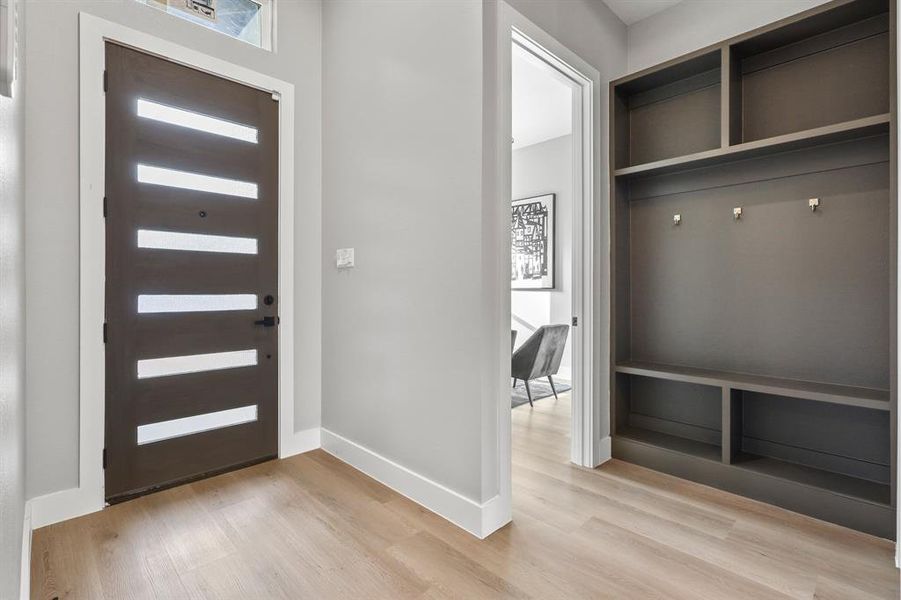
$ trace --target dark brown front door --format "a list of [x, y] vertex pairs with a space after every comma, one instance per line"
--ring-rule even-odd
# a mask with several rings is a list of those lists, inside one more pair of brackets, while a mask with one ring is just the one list
[[271, 94], [113, 44], [106, 44], [106, 456], [105, 489], [107, 500], [118, 500], [158, 488], [273, 457], [277, 454], [278, 299], [277, 292], [278, 205], [277, 162], [278, 105]]

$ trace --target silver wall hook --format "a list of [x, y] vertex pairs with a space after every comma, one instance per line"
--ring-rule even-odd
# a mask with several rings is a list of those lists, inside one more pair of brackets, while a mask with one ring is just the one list
[[674, 214], [673, 217], [673, 224], [677, 226], [681, 224], [682, 219], [681, 214]]
[[733, 216], [734, 220], [740, 220], [742, 216], [742, 208], [740, 207], [737, 207], [733, 208]]
[[810, 208], [812, 212], [814, 212], [818, 209], [819, 205], [819, 198], [811, 198], [808, 202]]

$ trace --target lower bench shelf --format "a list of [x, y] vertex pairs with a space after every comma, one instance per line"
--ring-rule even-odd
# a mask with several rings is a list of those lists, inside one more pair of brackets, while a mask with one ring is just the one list
[[890, 486], [773, 459], [740, 453], [732, 464], [721, 462], [720, 447], [633, 427], [619, 428], [613, 438], [613, 457], [683, 478], [885, 538], [895, 539], [895, 512], [891, 505]]
[[831, 472], [767, 457], [741, 453], [732, 461], [735, 467], [752, 472], [822, 489], [827, 491], [863, 501], [890, 506], [891, 502], [891, 489], [889, 485]]
[[720, 461], [722, 453], [720, 446], [641, 428], [631, 426], [620, 428], [617, 432], [617, 436], [639, 442], [708, 460]]

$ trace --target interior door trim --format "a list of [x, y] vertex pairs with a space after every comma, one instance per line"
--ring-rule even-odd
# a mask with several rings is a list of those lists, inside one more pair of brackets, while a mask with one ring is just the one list
[[113, 42], [248, 86], [270, 92], [279, 102], [279, 202], [278, 225], [279, 253], [278, 266], [280, 313], [278, 403], [279, 433], [279, 458], [305, 450], [294, 431], [294, 308], [295, 302], [294, 269], [294, 85], [130, 28], [81, 12], [79, 16], [79, 58], [80, 260], [79, 319], [79, 487], [54, 494], [65, 498], [35, 516], [34, 528], [103, 509], [104, 503], [104, 474], [103, 470], [105, 382], [103, 331], [105, 284], [105, 255], [103, 205], [105, 150], [105, 99], [103, 87], [106, 41]]

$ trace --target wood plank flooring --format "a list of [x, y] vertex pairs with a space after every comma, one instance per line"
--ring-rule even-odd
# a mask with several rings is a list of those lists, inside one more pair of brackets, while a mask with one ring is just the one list
[[646, 599], [898, 599], [900, 574], [893, 566], [893, 543], [614, 460], [593, 471], [568, 464], [569, 396], [563, 395], [513, 410], [514, 522], [482, 542], [321, 451], [271, 462], [130, 501], [81, 518], [40, 529], [33, 534], [32, 597], [36, 599], [301, 599], [577, 598]]

